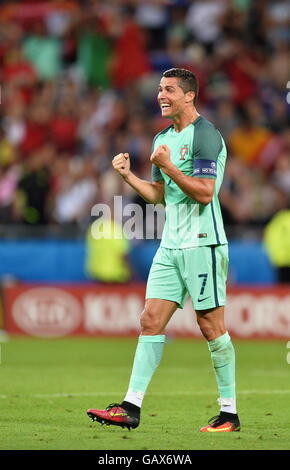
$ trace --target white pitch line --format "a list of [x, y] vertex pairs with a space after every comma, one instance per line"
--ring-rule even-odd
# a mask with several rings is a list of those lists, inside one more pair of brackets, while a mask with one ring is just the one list
[[[93, 392], [89, 393], [66, 393], [44, 394], [35, 394], [31, 396], [38, 398], [62, 398], [69, 397], [102, 396], [119, 396], [123, 394], [120, 392]], [[214, 395], [217, 393], [213, 391], [177, 391], [175, 392], [156, 392], [148, 393], [149, 396], [179, 396], [210, 395]], [[254, 394], [271, 395], [279, 395], [290, 394], [290, 390], [241, 390], [237, 392], [237, 395], [241, 394], [246, 395]]]
[[289, 370], [286, 370], [282, 371], [250, 371], [248, 375], [257, 376], [278, 377], [284, 377], [289, 376]]
[[[78, 397], [119, 396], [124, 392], [89, 392], [87, 393], [65, 393], [43, 394], [35, 394], [29, 395], [35, 398], [63, 398]], [[213, 391], [178, 391], [174, 392], [154, 392], [146, 394], [152, 396], [192, 396], [213, 395], [217, 395], [217, 393]], [[253, 394], [260, 395], [290, 395], [290, 390], [284, 389], [286, 390], [239, 390], [236, 395], [249, 395]], [[7, 399], [13, 397], [8, 395], [0, 395], [0, 399]]]
[[73, 397], [92, 396], [96, 396], [119, 395], [119, 392], [89, 392], [87, 393], [65, 393], [45, 394], [33, 394], [32, 396], [36, 398], [54, 398], [69, 397]]
[[251, 394], [263, 394], [261, 395], [267, 394], [271, 395], [272, 394], [278, 394], [276, 395], [283, 394], [290, 394], [290, 390], [284, 389], [286, 390], [243, 390], [237, 391], [237, 395], [240, 394], [246, 394], [244, 395]]

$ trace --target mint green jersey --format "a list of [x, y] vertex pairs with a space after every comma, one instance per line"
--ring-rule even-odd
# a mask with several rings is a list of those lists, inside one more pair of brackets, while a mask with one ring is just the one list
[[173, 249], [182, 248], [189, 248], [199, 246], [218, 245], [228, 243], [224, 230], [218, 195], [223, 178], [227, 153], [224, 141], [221, 135], [214, 125], [200, 115], [196, 120], [181, 131], [177, 133], [172, 125], [161, 132], [153, 139], [153, 151], [160, 145], [165, 144], [169, 147], [171, 160], [175, 166], [185, 174], [189, 176], [201, 178], [216, 178], [214, 193], [211, 203], [207, 205], [201, 204], [187, 196], [173, 180], [154, 164], [152, 166], [152, 181], [164, 181], [165, 201], [165, 213], [166, 219], [160, 246]]

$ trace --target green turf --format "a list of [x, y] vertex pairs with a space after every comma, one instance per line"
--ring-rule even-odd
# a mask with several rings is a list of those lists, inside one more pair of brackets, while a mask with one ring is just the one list
[[117, 427], [107, 427], [91, 422], [84, 411], [90, 407], [104, 407], [113, 402], [122, 400], [126, 391], [136, 344], [135, 339], [83, 339], [39, 340], [27, 338], [15, 338], [2, 345], [1, 385], [0, 394], [1, 418], [1, 432], [0, 449], [42, 449], [147, 450], [240, 449], [289, 449], [290, 366], [286, 360], [286, 342], [236, 341], [238, 405], [242, 428], [241, 433], [229, 433], [217, 435], [198, 433], [199, 427], [206, 424], [209, 418], [218, 413], [216, 385], [206, 344], [203, 340], [172, 340], [166, 346], [162, 362], [152, 381], [143, 404], [142, 423], [139, 428], [130, 432]]

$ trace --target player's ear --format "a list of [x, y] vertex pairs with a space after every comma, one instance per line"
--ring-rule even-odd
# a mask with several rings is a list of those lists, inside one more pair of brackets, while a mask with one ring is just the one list
[[186, 103], [194, 102], [195, 94], [195, 92], [194, 91], [190, 91], [186, 93]]

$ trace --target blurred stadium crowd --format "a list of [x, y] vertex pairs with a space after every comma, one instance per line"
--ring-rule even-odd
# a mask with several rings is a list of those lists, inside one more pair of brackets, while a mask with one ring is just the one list
[[286, 100], [290, 87], [290, 0], [257, 1], [253, 0], [137, 0], [131, 1], [65, 0], [45, 1], [0, 1], [0, 67], [1, 89], [0, 124], [0, 223], [42, 225], [47, 223], [86, 225], [90, 219], [91, 206], [100, 201], [110, 202], [114, 194], [123, 194], [126, 201], [136, 201], [136, 197], [111, 168], [112, 157], [119, 152], [129, 151], [133, 169], [141, 177], [151, 179], [150, 157], [152, 137], [170, 122], [161, 118], [156, 98], [158, 84], [163, 71], [172, 67], [182, 67], [192, 70], [200, 80], [199, 113], [215, 123], [228, 143], [229, 157], [221, 197], [225, 223], [263, 225], [280, 209], [290, 207], [290, 99]]

